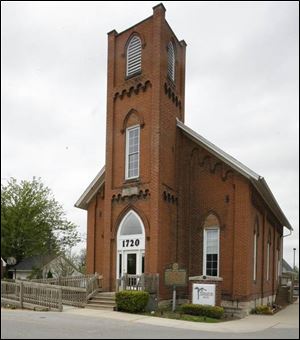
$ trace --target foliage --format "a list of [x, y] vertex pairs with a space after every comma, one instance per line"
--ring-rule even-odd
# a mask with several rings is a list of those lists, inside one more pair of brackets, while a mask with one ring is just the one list
[[67, 247], [73, 246], [79, 242], [79, 236], [76, 230], [77, 226], [66, 219], [62, 206], [55, 200], [50, 189], [43, 184], [40, 179], [34, 177], [32, 181], [22, 181], [18, 184], [16, 179], [12, 178], [8, 181], [7, 185], [1, 185], [1, 257], [6, 258], [12, 256], [16, 258], [18, 262], [24, 258], [36, 255], [40, 255], [62, 251]]
[[34, 266], [31, 271], [29, 275], [28, 274], [28, 279], [41, 279], [43, 278], [43, 274], [41, 268], [39, 268], [35, 266]]
[[117, 309], [120, 311], [130, 312], [131, 313], [140, 312], [144, 311], [148, 301], [149, 297], [149, 293], [144, 291], [121, 291], [116, 294], [116, 301]]
[[255, 314], [262, 314], [269, 315], [273, 314], [272, 308], [270, 306], [266, 305], [260, 305], [258, 306], [252, 310], [252, 313]]
[[53, 275], [51, 271], [49, 270], [47, 274], [47, 278], [53, 278]]
[[145, 313], [146, 315], [157, 316], [161, 318], [190, 321], [199, 322], [213, 323], [220, 322], [220, 320], [219, 320], [205, 316], [200, 316], [194, 315], [184, 314], [183, 315], [181, 310], [176, 310], [173, 312], [170, 310], [161, 310], [161, 309], [154, 312], [154, 311], [150, 313]]
[[224, 309], [223, 308], [218, 306], [202, 305], [189, 304], [185, 304], [181, 306], [181, 312], [187, 314], [191, 315], [204, 316], [219, 319], [223, 317], [224, 313]]
[[86, 257], [87, 255], [86, 248], [82, 248], [79, 253], [79, 254], [75, 256], [74, 261], [75, 264], [78, 269], [79, 272], [83, 274], [86, 274]]

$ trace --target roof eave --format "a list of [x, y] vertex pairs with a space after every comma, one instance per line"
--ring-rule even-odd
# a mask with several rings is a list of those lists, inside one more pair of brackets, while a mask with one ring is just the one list
[[255, 181], [251, 180], [251, 182], [263, 198], [266, 203], [275, 216], [282, 225], [284, 227], [285, 227], [291, 231], [293, 231], [293, 229], [288, 220], [284, 214], [273, 194], [270, 189], [267, 183], [263, 177], [260, 177], [258, 181]]
[[87, 210], [88, 204], [94, 196], [104, 183], [105, 171], [105, 166], [103, 166], [103, 167], [90, 184], [84, 192], [77, 201], [74, 206], [81, 209]]
[[263, 198], [266, 203], [274, 214], [283, 227], [285, 227], [293, 232], [293, 229], [284, 214], [271, 191], [266, 182], [264, 178], [260, 176], [240, 162], [204, 138], [188, 127], [183, 123], [177, 119], [177, 126], [182, 130], [192, 139], [198, 144], [228, 165], [242, 175], [251, 181], [251, 182], [258, 191]]

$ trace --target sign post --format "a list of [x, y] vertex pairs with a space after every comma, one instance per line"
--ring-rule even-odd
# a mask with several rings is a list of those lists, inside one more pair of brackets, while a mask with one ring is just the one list
[[185, 286], [187, 285], [187, 281], [186, 270], [184, 269], [179, 269], [178, 263], [173, 263], [171, 269], [166, 269], [165, 272], [165, 285], [174, 287], [173, 288], [173, 294], [172, 307], [172, 311], [175, 311], [176, 305], [176, 287], [179, 286]]
[[176, 308], [176, 285], [174, 285], [173, 288], [173, 296], [172, 307], [172, 311], [174, 312]]

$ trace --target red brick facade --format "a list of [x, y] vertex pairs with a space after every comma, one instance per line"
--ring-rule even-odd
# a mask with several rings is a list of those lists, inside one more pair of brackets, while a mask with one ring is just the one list
[[[178, 128], [176, 118], [184, 123], [185, 73], [185, 42], [178, 40], [165, 19], [165, 9], [161, 4], [154, 8], [152, 16], [119, 34], [115, 31], [108, 33], [107, 132], [104, 184], [87, 204], [88, 215], [87, 230], [87, 264], [88, 272], [98, 272], [104, 276], [104, 289], [111, 291], [115, 290], [117, 267], [117, 235], [119, 224], [126, 213], [132, 209], [140, 216], [145, 228], [145, 273], [160, 273], [160, 298], [171, 298], [172, 290], [163, 283], [164, 271], [171, 263], [178, 262], [181, 267], [186, 269], [188, 276], [202, 275], [203, 261], [203, 230], [211, 217], [219, 222], [220, 237], [219, 264], [219, 276], [223, 278], [222, 285], [222, 300], [247, 301], [275, 294], [277, 286], [277, 269], [276, 248], [282, 250], [281, 239], [283, 227], [249, 179], [221, 160]], [[125, 130], [132, 125], [140, 125], [140, 177], [135, 180], [125, 180]], [[142, 72], [138, 75], [126, 80], [126, 50], [127, 42], [133, 34], [137, 34], [142, 41]], [[171, 40], [175, 47], [176, 66], [175, 81], [171, 81], [167, 75], [167, 46]], [[258, 227], [257, 258], [257, 275], [255, 283], [253, 279], [253, 245], [254, 229], [257, 221]], [[266, 279], [267, 242], [270, 242], [270, 263], [269, 280]], [[138, 194], [130, 195], [121, 194], [125, 188], [137, 188]], [[182, 298], [188, 298], [188, 287], [177, 290]]]

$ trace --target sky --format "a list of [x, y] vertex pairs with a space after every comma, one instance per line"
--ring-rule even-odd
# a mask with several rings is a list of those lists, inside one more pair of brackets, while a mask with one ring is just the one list
[[[62, 205], [69, 220], [77, 224], [80, 232], [86, 234], [86, 211], [74, 207], [75, 203], [105, 163], [107, 33], [114, 29], [119, 33], [153, 14], [152, 7], [160, 3], [151, 1], [85, 1], [1, 2], [1, 183], [5, 184], [10, 177], [31, 180], [33, 176], [40, 177], [43, 183], [51, 189], [55, 197]], [[296, 264], [299, 268], [299, 4], [295, 1], [255, 2], [163, 1], [166, 11], [166, 19], [179, 39], [187, 42], [185, 124], [265, 178], [279, 204], [294, 230], [293, 234], [284, 238], [284, 258], [293, 266], [293, 248], [296, 248]], [[82, 242], [76, 249], [84, 247]]]

